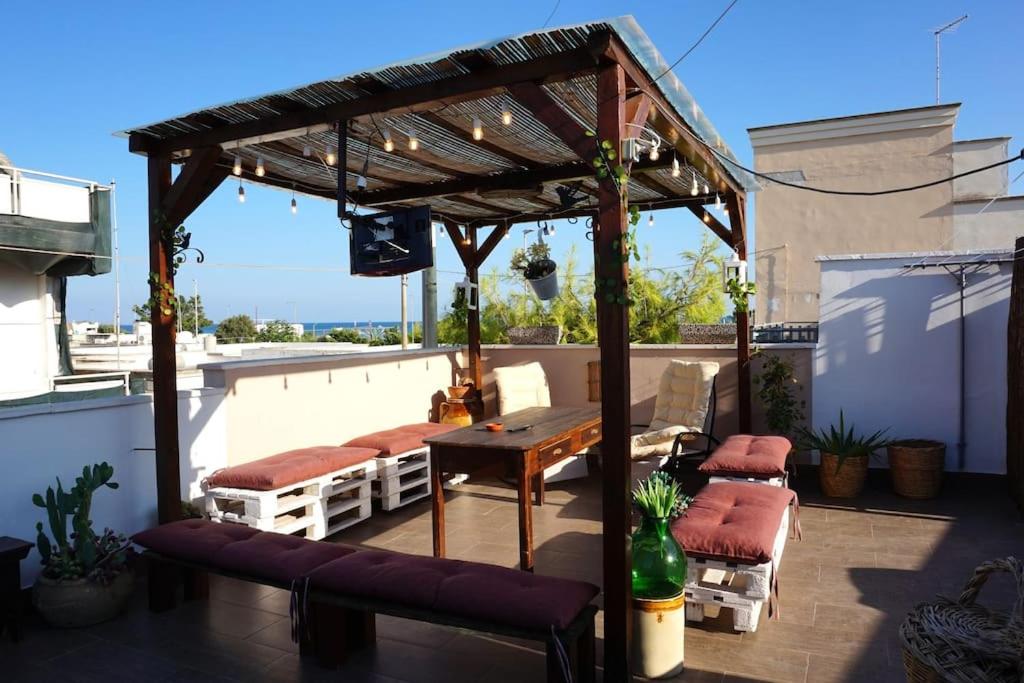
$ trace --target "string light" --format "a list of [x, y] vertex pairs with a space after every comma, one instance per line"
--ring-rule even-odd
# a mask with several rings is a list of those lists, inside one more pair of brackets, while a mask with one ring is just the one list
[[298, 211], [297, 201], [295, 195], [295, 186], [293, 182], [292, 187], [292, 195], [290, 205], [290, 210], [292, 215], [296, 215]]
[[326, 163], [331, 166], [335, 165], [337, 160], [336, 153], [336, 147], [332, 144], [328, 144], [326, 148]]
[[710, 215], [706, 210], [703, 215], [703, 221], [705, 224], [709, 224], [711, 219]]
[[382, 134], [384, 139], [383, 149], [387, 152], [392, 152], [394, 149], [394, 143], [391, 137], [390, 131], [387, 129], [385, 129]]
[[242, 161], [240, 156], [236, 154], [234, 158], [234, 162], [232, 170], [233, 174], [237, 176], [240, 176], [242, 172]]
[[649, 154], [649, 160], [653, 162], [659, 160], [660, 153], [657, 145], [652, 145]]
[[245, 193], [244, 187], [242, 186], [241, 179], [239, 179], [238, 198], [239, 203], [245, 203], [246, 198]]
[[365, 190], [367, 186], [367, 182], [366, 177], [362, 175], [358, 175], [356, 181], [357, 189], [361, 190]]
[[695, 169], [692, 174], [691, 196], [697, 196], [699, 193], [698, 183], [696, 174]]
[[720, 197], [718, 193], [716, 193], [715, 198], [715, 207], [718, 211], [722, 209], [722, 203]]
[[672, 166], [671, 175], [676, 178], [680, 177], [681, 173], [680, 165], [678, 159], [673, 154], [673, 159]]
[[706, 195], [710, 194], [710, 189], [708, 183], [705, 181], [703, 185], [703, 194]]
[[303, 148], [302, 153], [304, 157], [309, 157], [312, 155], [312, 151], [311, 147], [308, 143], [303, 146]]
[[648, 222], [648, 226], [654, 226], [655, 222], [654, 216], [653, 212], [650, 212], [649, 215]]
[[507, 99], [503, 100], [501, 118], [503, 125], [507, 126], [511, 125], [512, 121], [512, 113], [509, 105]]
[[408, 148], [410, 151], [414, 151], [418, 150], [419, 146], [419, 142], [416, 131], [415, 129], [410, 129], [408, 136]]
[[473, 128], [472, 135], [474, 140], [479, 141], [483, 139], [483, 133], [482, 122], [479, 117], [473, 117]]
[[265, 169], [264, 162], [262, 156], [258, 156], [255, 169], [255, 172], [258, 177], [263, 177], [265, 174]]

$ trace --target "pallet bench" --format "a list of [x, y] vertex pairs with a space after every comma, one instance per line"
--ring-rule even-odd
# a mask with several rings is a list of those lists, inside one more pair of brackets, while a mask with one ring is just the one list
[[796, 494], [789, 489], [755, 483], [731, 482], [710, 483], [700, 491], [683, 515], [672, 523], [672, 533], [685, 551], [691, 565], [685, 587], [686, 619], [701, 622], [709, 611], [726, 607], [732, 610], [734, 629], [738, 631], [756, 631], [763, 606], [778, 599], [777, 576], [789, 529], [789, 505], [793, 505], [795, 517], [794, 528], [799, 536], [798, 504]]
[[353, 649], [374, 643], [376, 613], [402, 618], [545, 643], [548, 683], [592, 683], [595, 675], [594, 644], [594, 619], [597, 608], [589, 603], [598, 594], [598, 587], [583, 582], [533, 574], [486, 564], [381, 551], [363, 551], [316, 568], [309, 576], [309, 622], [313, 631], [317, 657], [324, 666], [335, 667], [343, 663]]
[[318, 540], [368, 518], [370, 514], [371, 483], [376, 477], [376, 449], [321, 446], [290, 451], [216, 472], [205, 483], [205, 508], [211, 520], [245, 525], [256, 529]]
[[759, 436], [744, 434], [729, 436], [708, 458], [699, 465], [699, 471], [709, 476], [709, 483], [719, 483], [733, 481], [765, 484], [785, 488], [788, 484], [788, 474], [786, 470], [787, 458], [792, 449], [792, 443], [784, 437], [776, 436]]

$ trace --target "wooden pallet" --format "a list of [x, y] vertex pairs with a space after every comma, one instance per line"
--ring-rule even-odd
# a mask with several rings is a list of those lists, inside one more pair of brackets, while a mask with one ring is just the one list
[[773, 561], [756, 565], [750, 565], [706, 559], [692, 556], [688, 557], [689, 572], [685, 588], [687, 620], [702, 622], [707, 611], [716, 613], [722, 607], [731, 608], [733, 613], [733, 628], [738, 631], [756, 631], [763, 605], [770, 599], [774, 576], [772, 571], [778, 571], [789, 529], [789, 508], [783, 514], [773, 547]]
[[709, 484], [725, 482], [737, 482], [756, 483], [774, 486], [782, 488], [788, 488], [788, 472], [781, 476], [769, 478], [744, 477], [736, 476], [709, 476]]
[[391, 493], [385, 494], [383, 492], [375, 491], [375, 496], [379, 498], [382, 510], [387, 511], [391, 511], [425, 498], [429, 497], [431, 493], [431, 483], [428, 477], [425, 481], [417, 482], [412, 482], [396, 489], [391, 489]]
[[361, 481], [357, 480], [342, 484], [333, 489], [325, 501], [326, 535], [329, 536], [370, 517], [372, 511], [371, 500], [371, 481]]

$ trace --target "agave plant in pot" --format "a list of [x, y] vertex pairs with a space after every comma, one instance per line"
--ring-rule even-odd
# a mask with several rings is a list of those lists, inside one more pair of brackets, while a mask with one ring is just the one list
[[[69, 491], [65, 491], [58, 477], [56, 489], [49, 487], [44, 495], [34, 494], [32, 500], [35, 505], [46, 510], [50, 535], [45, 534], [43, 523], [37, 523], [37, 547], [42, 557], [43, 569], [33, 588], [33, 605], [47, 622], [57, 627], [81, 627], [96, 624], [114, 617], [123, 609], [133, 590], [133, 576], [126, 566], [130, 545], [126, 537], [106, 528], [101, 536], [94, 532], [90, 516], [93, 493], [103, 487], [117, 490], [118, 484], [112, 481], [113, 467], [104, 462], [83, 468], [82, 474]], [[67, 532], [69, 516], [71, 520], [71, 533]]]
[[550, 257], [550, 246], [544, 241], [542, 233], [538, 232], [538, 240], [526, 249], [516, 249], [513, 254], [510, 265], [511, 269], [520, 271], [538, 297], [545, 301], [553, 299], [558, 295], [557, 264]]
[[816, 450], [820, 453], [819, 479], [824, 494], [829, 497], [848, 498], [856, 497], [862, 491], [867, 474], [869, 457], [876, 451], [887, 446], [889, 442], [883, 436], [889, 429], [879, 430], [867, 436], [856, 434], [853, 423], [847, 428], [843, 412], [841, 409], [838, 425], [830, 425], [827, 430], [823, 428], [817, 432], [804, 428], [798, 430], [798, 448], [809, 450]]
[[656, 472], [639, 483], [633, 493], [633, 501], [641, 516], [640, 526], [632, 535], [632, 581], [634, 613], [633, 667], [637, 674], [651, 679], [677, 675], [683, 668], [683, 640], [685, 621], [683, 594], [687, 572], [687, 560], [685, 554], [673, 536], [669, 527], [671, 519], [683, 513], [690, 500], [682, 491], [680, 485], [663, 472]]

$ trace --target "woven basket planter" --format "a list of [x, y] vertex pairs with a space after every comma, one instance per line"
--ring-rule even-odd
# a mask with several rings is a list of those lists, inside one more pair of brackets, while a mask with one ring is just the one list
[[[995, 683], [1018, 683], [1024, 680], [1024, 563], [1012, 557], [984, 563], [977, 568], [958, 599], [954, 601], [941, 597], [936, 602], [918, 604], [901, 625], [900, 632], [906, 678], [911, 683], [973, 683], [983, 681]], [[991, 574], [1004, 571], [1014, 577], [1017, 590], [1017, 599], [1009, 612], [991, 611], [975, 603], [978, 594]]]
[[893, 486], [896, 493], [905, 497], [917, 499], [929, 499], [938, 495], [941, 485], [945, 462], [945, 445], [940, 442], [928, 440], [905, 440], [891, 443], [887, 449], [888, 459]]
[[819, 470], [819, 479], [823, 494], [829, 497], [846, 498], [856, 497], [863, 490], [868, 468], [868, 456], [851, 456], [844, 459], [841, 466], [838, 466], [839, 458], [834, 454], [822, 452]]

